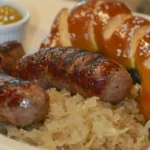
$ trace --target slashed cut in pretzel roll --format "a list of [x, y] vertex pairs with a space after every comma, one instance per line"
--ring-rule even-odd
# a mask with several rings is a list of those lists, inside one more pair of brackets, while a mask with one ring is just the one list
[[[66, 40], [57, 44], [57, 41], [54, 45], [53, 41], [55, 38], [53, 40], [49, 39], [48, 44], [42, 44], [42, 47], [48, 47], [61, 45], [66, 46], [71, 46], [85, 49], [90, 51], [102, 53], [104, 55], [118, 62], [127, 69], [136, 69], [140, 74], [142, 89], [141, 87], [140, 103], [141, 111], [145, 117], [145, 118], [150, 119], [150, 87], [149, 89], [150, 81], [150, 46], [150, 21], [142, 17], [137, 16], [132, 14], [130, 10], [122, 2], [111, 0], [89, 0], [83, 1], [78, 3], [73, 9], [71, 9], [67, 17], [64, 17], [63, 21], [65, 25], [65, 33], [62, 38], [62, 39]], [[57, 31], [57, 33], [53, 34], [53, 27], [50, 35], [62, 34], [60, 30]], [[55, 21], [54, 25], [58, 26], [57, 23], [61, 26], [63, 25]], [[56, 18], [59, 18], [59, 16], [62, 16], [62, 10]]]

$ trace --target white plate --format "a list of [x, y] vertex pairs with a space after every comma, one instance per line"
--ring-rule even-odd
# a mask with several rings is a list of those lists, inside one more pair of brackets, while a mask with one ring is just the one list
[[[39, 48], [39, 46], [48, 33], [49, 33], [50, 27], [56, 15], [60, 10], [61, 8], [66, 7], [70, 8], [74, 6], [76, 2], [73, 0], [20, 0], [13, 0], [16, 2], [20, 3], [28, 8], [31, 14], [31, 19], [29, 25], [27, 29], [27, 36], [24, 45], [26, 52], [27, 53], [35, 51]], [[0, 150], [40, 150], [36, 148], [16, 141], [5, 137], [1, 135], [0, 136]], [[150, 17], [146, 15], [137, 14], [144, 17], [150, 19]]]

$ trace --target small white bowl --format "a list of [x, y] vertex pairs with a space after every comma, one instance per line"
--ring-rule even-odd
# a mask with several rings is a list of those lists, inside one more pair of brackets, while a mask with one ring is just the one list
[[25, 33], [25, 29], [30, 16], [30, 15], [27, 9], [20, 5], [15, 2], [14, 2], [11, 0], [0, 0], [0, 6], [4, 5], [8, 5], [14, 8], [20, 12], [22, 14], [23, 18], [20, 20], [14, 23], [12, 23], [5, 25], [0, 25], [0, 44], [1, 44], [8, 41], [14, 41], [14, 40], [19, 42], [22, 43], [23, 43]]

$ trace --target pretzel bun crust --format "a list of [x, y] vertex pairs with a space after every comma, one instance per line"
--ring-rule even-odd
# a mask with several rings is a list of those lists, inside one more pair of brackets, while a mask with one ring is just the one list
[[67, 8], [63, 8], [58, 14], [52, 26], [51, 32], [50, 33], [46, 38], [41, 45], [41, 48], [46, 47], [53, 47], [57, 45], [58, 46], [71, 46], [71, 45], [68, 29], [68, 20], [67, 22], [68, 16], [68, 10]]
[[78, 4], [75, 8], [71, 10], [68, 20], [69, 28], [69, 32], [71, 36], [71, 42], [73, 47], [77, 47], [78, 48], [80, 44], [80, 48], [82, 48], [96, 52], [98, 51], [97, 45], [94, 38], [93, 18], [94, 17], [93, 13], [95, 12], [93, 10], [95, 3], [96, 2], [92, 3], [87, 3], [84, 1]]
[[120, 2], [112, 0], [89, 0], [81, 2], [72, 9], [71, 10], [67, 22], [68, 28], [68, 32], [70, 39], [71, 44], [73, 47], [82, 48], [94, 52], [99, 52], [104, 55], [118, 62], [127, 69], [136, 69], [140, 74], [142, 89], [141, 87], [140, 104], [141, 111], [146, 119], [150, 119], [150, 87], [149, 89], [150, 81], [150, 47], [150, 21], [142, 17], [137, 16], [132, 14], [130, 10], [127, 7], [127, 6]]

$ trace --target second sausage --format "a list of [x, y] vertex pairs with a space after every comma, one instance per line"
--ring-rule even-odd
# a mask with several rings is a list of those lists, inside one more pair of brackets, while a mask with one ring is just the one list
[[78, 93], [85, 97], [96, 96], [100, 97], [101, 100], [114, 103], [123, 100], [127, 95], [130, 90], [132, 84], [132, 80], [129, 74], [122, 66], [115, 62], [99, 54], [96, 54], [91, 52], [76, 48], [68, 47], [56, 47], [52, 48], [48, 48], [42, 49], [34, 53], [27, 55], [23, 56], [18, 62], [15, 67], [13, 71], [13, 76], [18, 76], [24, 79], [32, 80], [36, 79], [40, 84], [43, 88], [55, 87], [58, 89], [66, 88], [68, 90], [73, 94]]

